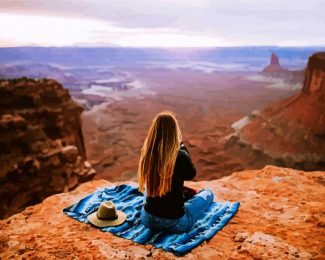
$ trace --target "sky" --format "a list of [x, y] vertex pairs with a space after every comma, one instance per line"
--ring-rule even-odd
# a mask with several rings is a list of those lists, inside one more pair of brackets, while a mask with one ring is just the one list
[[236, 46], [325, 46], [325, 0], [239, 0], [233, 1], [225, 0], [84, 0], [0, 0], [0, 47], [27, 46], [110, 46], [133, 47], [203, 47]]

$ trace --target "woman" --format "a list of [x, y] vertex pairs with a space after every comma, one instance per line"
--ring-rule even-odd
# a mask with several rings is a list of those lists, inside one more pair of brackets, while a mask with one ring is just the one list
[[196, 174], [195, 168], [192, 162], [188, 151], [181, 141], [181, 133], [176, 119], [172, 112], [160, 112], [153, 120], [141, 152], [138, 171], [139, 190], [145, 193], [144, 205], [141, 215], [141, 220], [144, 225], [152, 229], [169, 231], [179, 233], [189, 231], [207, 207], [209, 207], [213, 200], [213, 193], [209, 190], [202, 190], [185, 202], [183, 198], [183, 190], [184, 180], [190, 180], [194, 178]]

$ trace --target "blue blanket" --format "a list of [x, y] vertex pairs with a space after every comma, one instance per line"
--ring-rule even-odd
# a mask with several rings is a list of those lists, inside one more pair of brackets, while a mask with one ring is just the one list
[[118, 210], [124, 211], [127, 215], [127, 220], [121, 226], [100, 228], [103, 231], [112, 233], [117, 236], [124, 238], [129, 239], [141, 244], [151, 244], [157, 248], [161, 248], [174, 254], [180, 256], [187, 253], [204, 241], [209, 239], [215, 235], [221, 229], [222, 229], [235, 214], [239, 206], [239, 202], [232, 203], [228, 202], [213, 202], [211, 206], [206, 210], [199, 221], [195, 224], [190, 232], [181, 234], [168, 233], [164, 232], [155, 232], [145, 227], [140, 221], [141, 210], [143, 203], [143, 194], [139, 192], [137, 187], [125, 185], [118, 186], [100, 189], [82, 199], [77, 203], [63, 210], [64, 213], [78, 221], [88, 223], [87, 216], [97, 210], [101, 202], [109, 200], [114, 202]]

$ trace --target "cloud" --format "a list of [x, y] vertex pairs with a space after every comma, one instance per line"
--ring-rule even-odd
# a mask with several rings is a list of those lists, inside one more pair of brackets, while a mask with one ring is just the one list
[[[195, 1], [175, 0], [154, 1], [136, 0], [111, 1], [93, 0], [35, 0], [31, 1], [15, 0], [1, 0], [0, 5], [1, 22], [6, 22], [5, 33], [1, 29], [0, 34], [1, 46], [5, 40], [13, 38], [13, 32], [19, 33], [17, 26], [12, 23], [15, 16], [16, 23], [21, 22], [25, 25], [22, 19], [26, 19], [29, 33], [33, 38], [24, 33], [24, 37], [17, 35], [16, 42], [34, 42], [41, 45], [47, 42], [52, 45], [65, 44], [74, 44], [78, 42], [93, 44], [98, 42], [128, 46], [160, 46], [179, 46], [183, 44], [190, 46], [235, 45], [325, 45], [325, 36], [321, 31], [325, 26], [325, 17], [322, 12], [325, 8], [325, 2], [320, 0], [307, 1], [288, 0], [284, 1], [276, 0], [249, 0], [227, 1], [201, 0]], [[33, 17], [40, 21], [53, 30], [52, 34], [32, 23]], [[62, 24], [59, 20], [68, 24], [67, 28], [58, 29], [54, 24]], [[47, 36], [41, 40], [36, 35], [41, 32]], [[57, 38], [59, 33], [61, 33], [61, 38]], [[45, 21], [47, 16], [50, 21]], [[77, 28], [75, 33], [73, 27]], [[8, 15], [13, 15], [9, 19]]]
[[[12, 46], [18, 45], [33, 44], [44, 46], [61, 46], [87, 44], [91, 46], [98, 45], [98, 43], [110, 45], [128, 46], [141, 47], [145, 46], [152, 47], [157, 47], [161, 46], [168, 47], [175, 47], [215, 46], [223, 42], [214, 37], [209, 37], [202, 35], [190, 35], [184, 34], [178, 30], [173, 28], [131, 28], [119, 27], [104, 21], [87, 19], [34, 15], [12, 14], [0, 14], [0, 40], [7, 45], [10, 41]], [[10, 28], [8, 31], [8, 24], [10, 24]]]

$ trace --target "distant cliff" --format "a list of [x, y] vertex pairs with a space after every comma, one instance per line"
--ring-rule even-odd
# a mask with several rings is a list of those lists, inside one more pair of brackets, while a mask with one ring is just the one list
[[262, 78], [266, 81], [264, 82], [269, 82], [273, 83], [271, 86], [279, 88], [296, 89], [301, 89], [303, 85], [304, 77], [304, 70], [291, 70], [287, 69], [282, 66], [281, 66], [279, 58], [275, 53], [272, 53], [271, 56], [269, 65], [267, 65], [259, 74], [264, 77]]
[[321, 52], [323, 53], [317, 53], [310, 57], [308, 63], [308, 65], [305, 72], [305, 77], [304, 86], [302, 92], [305, 94], [310, 95], [310, 94], [319, 96], [324, 102], [325, 96], [325, 52]]
[[225, 146], [228, 151], [246, 156], [251, 165], [255, 165], [259, 167], [264, 164], [272, 164], [306, 170], [325, 169], [325, 53], [316, 53], [310, 57], [305, 73], [304, 85], [301, 91], [287, 99], [273, 104], [267, 107], [258, 115], [253, 117], [234, 134], [230, 136]]
[[86, 152], [82, 132], [80, 115], [83, 109], [72, 100], [67, 90], [54, 80], [44, 79], [36, 80], [23, 78], [8, 80], [0, 80], [0, 199], [0, 218], [4, 218], [22, 210], [27, 206], [37, 203], [52, 194], [73, 189], [80, 183], [91, 179], [95, 173], [91, 166], [86, 160]]
[[264, 68], [262, 72], [265, 73], [270, 74], [274, 74], [289, 71], [285, 69], [280, 65], [280, 64], [278, 56], [274, 53], [271, 54], [270, 64], [266, 67]]

